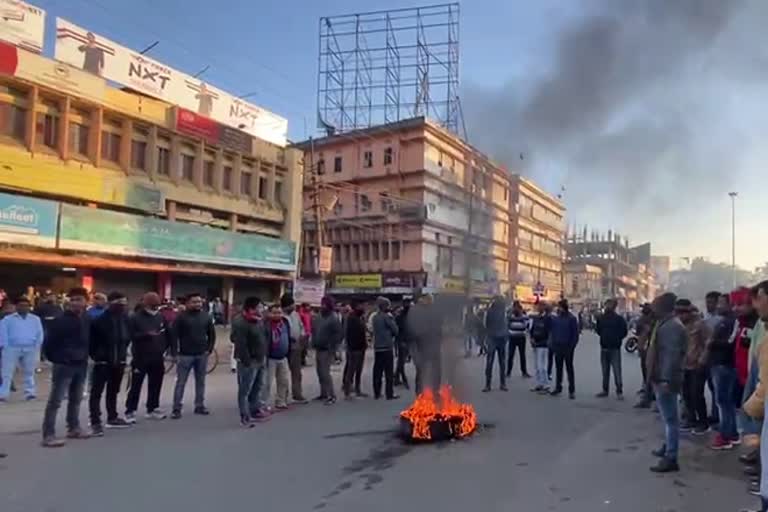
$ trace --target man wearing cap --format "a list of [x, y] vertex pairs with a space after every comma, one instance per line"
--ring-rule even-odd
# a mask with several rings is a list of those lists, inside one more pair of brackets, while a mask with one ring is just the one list
[[117, 399], [124, 372], [130, 340], [128, 321], [126, 310], [128, 302], [125, 296], [119, 292], [111, 292], [106, 299], [109, 305], [106, 310], [91, 323], [89, 354], [93, 362], [89, 403], [91, 434], [95, 436], [103, 436], [103, 427], [101, 419], [101, 397], [106, 388], [107, 428], [124, 428], [130, 425], [117, 414]]
[[330, 369], [338, 347], [342, 339], [342, 326], [335, 313], [335, 303], [331, 297], [326, 296], [321, 299], [320, 314], [313, 319], [312, 328], [312, 344], [315, 351], [317, 373], [320, 386], [320, 394], [316, 399], [324, 400], [326, 405], [332, 405], [337, 401]]

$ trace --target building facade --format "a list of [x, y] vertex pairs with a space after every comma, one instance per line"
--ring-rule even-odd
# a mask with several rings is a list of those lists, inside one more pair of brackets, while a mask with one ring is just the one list
[[[167, 298], [194, 292], [221, 297], [234, 305], [250, 294], [273, 299], [294, 274], [301, 221], [301, 152], [271, 144], [192, 112], [145, 96], [109, 87], [103, 79], [61, 63], [0, 43], [4, 58], [0, 70], [0, 241], [4, 246], [1, 254], [0, 287], [14, 291], [57, 290], [80, 284], [97, 291], [121, 290], [135, 300], [145, 291], [155, 290]], [[10, 66], [9, 54], [16, 59]]]
[[[531, 283], [533, 276], [548, 280], [553, 293], [559, 293], [560, 267], [550, 262], [561, 254], [562, 227], [560, 235], [554, 234], [562, 224], [563, 206], [534, 185], [490, 161], [486, 156], [428, 120], [415, 118], [404, 121], [301, 143], [305, 165], [304, 197], [305, 201], [304, 243], [302, 271], [311, 274], [318, 242], [316, 212], [321, 215], [321, 244], [333, 249], [330, 290], [338, 294], [405, 294], [420, 290], [465, 294], [469, 285], [472, 296], [489, 297], [499, 293], [514, 297], [519, 284]], [[544, 232], [551, 233], [555, 247], [535, 241]], [[518, 249], [519, 235], [528, 242], [523, 250]], [[518, 281], [518, 273], [525, 273], [525, 281]], [[518, 201], [526, 205], [519, 214]]]
[[601, 267], [584, 263], [577, 262], [565, 263], [565, 295], [573, 307], [577, 310], [583, 309], [592, 310], [600, 307], [607, 297], [603, 293], [603, 271]]

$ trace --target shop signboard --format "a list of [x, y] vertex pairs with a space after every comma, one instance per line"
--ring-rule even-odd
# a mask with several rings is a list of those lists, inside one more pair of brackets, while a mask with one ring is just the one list
[[102, 253], [216, 264], [251, 268], [290, 271], [295, 271], [295, 243], [256, 235], [236, 233], [214, 228], [133, 215], [117, 212], [63, 204], [61, 208], [59, 247], [63, 249], [90, 251]]
[[322, 298], [325, 294], [325, 290], [326, 284], [324, 279], [320, 278], [300, 278], [295, 280], [293, 290], [294, 301], [298, 304], [308, 303], [313, 306], [319, 306]]
[[51, 248], [55, 248], [59, 208], [58, 203], [50, 201], [22, 196], [0, 193], [0, 242], [28, 245]]
[[329, 273], [332, 267], [333, 249], [334, 248], [325, 246], [320, 248], [319, 267], [319, 272], [324, 273]]
[[147, 95], [190, 110], [198, 114], [277, 145], [285, 147], [287, 134], [287, 120], [264, 109], [227, 93], [211, 85], [94, 33], [57, 17], [55, 58], [99, 76], [126, 86]]
[[382, 288], [382, 274], [339, 274], [334, 277], [334, 288], [346, 288], [361, 289]]
[[11, 44], [35, 53], [41, 53], [44, 41], [45, 19], [46, 11], [35, 6], [19, 0], [0, 0], [0, 40], [6, 41]]
[[251, 154], [253, 151], [253, 140], [251, 136], [244, 132], [219, 123], [213, 120], [186, 109], [177, 107], [175, 116], [176, 122], [176, 130], [182, 133], [203, 139], [208, 143], [219, 146], [223, 148], [245, 154]]

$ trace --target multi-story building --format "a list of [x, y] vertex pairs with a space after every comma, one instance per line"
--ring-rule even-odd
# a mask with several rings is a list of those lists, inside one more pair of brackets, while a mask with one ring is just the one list
[[102, 291], [121, 290], [133, 299], [154, 289], [167, 298], [194, 292], [221, 297], [233, 305], [250, 293], [273, 299], [294, 273], [301, 218], [301, 153], [260, 140], [197, 114], [136, 93], [109, 87], [103, 78], [2, 43], [0, 74], [0, 239], [4, 246], [0, 254], [0, 288], [17, 292], [43, 288], [63, 290], [75, 284]]
[[[551, 262], [560, 258], [563, 208], [559, 202], [528, 181], [495, 164], [476, 149], [424, 118], [408, 120], [304, 142], [299, 145], [305, 152], [305, 207], [303, 271], [312, 273], [317, 237], [314, 211], [319, 209], [322, 219], [322, 244], [333, 249], [331, 288], [336, 293], [402, 294], [421, 289], [436, 291], [462, 293], [470, 286], [473, 296], [515, 295], [519, 271], [526, 276], [522, 283], [535, 284], [534, 278], [546, 280], [554, 294], [560, 291], [560, 267]], [[525, 248], [518, 250], [518, 235], [525, 240]], [[518, 200], [523, 202], [522, 214], [518, 214]]]
[[583, 308], [590, 310], [600, 307], [606, 298], [603, 294], [603, 271], [601, 267], [580, 262], [571, 262], [565, 264], [565, 295], [575, 310]]

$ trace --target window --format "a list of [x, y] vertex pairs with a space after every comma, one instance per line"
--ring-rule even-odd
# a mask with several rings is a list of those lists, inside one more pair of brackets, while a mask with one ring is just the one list
[[384, 213], [395, 211], [395, 209], [392, 200], [384, 193], [382, 194], [381, 203], [381, 208]]
[[384, 242], [381, 247], [382, 253], [382, 260], [389, 260], [390, 246], [388, 242]]
[[509, 194], [509, 190], [506, 188], [504, 188], [503, 191], [503, 199], [504, 201], [508, 201]]
[[368, 261], [370, 258], [370, 251], [369, 244], [363, 244], [362, 247], [362, 261]]
[[252, 173], [241, 173], [241, 184], [240, 191], [242, 195], [251, 196], [252, 178]]
[[392, 242], [392, 259], [396, 261], [400, 259], [400, 242], [398, 241], [394, 241], [396, 242]]
[[371, 168], [373, 165], [373, 155], [372, 151], [365, 151], [364, 154], [363, 163], [363, 167], [366, 168]]
[[26, 120], [27, 110], [15, 105], [2, 104], [3, 133], [22, 141], [25, 139], [26, 133]]
[[156, 170], [157, 174], [165, 176], [170, 176], [170, 150], [165, 147], [157, 147], [157, 168]]
[[275, 184], [275, 200], [277, 204], [282, 205], [283, 203], [283, 182], [279, 181], [278, 180]]
[[333, 248], [333, 254], [334, 260], [337, 264], [341, 262], [341, 255], [340, 246], [336, 244]]
[[146, 171], [147, 169], [146, 154], [147, 156], [147, 142], [140, 140], [132, 140], [131, 155], [131, 167], [135, 169]]
[[339, 201], [337, 200], [333, 208], [333, 213], [338, 216], [342, 214], [343, 210], [343, 204]]
[[343, 164], [341, 156], [336, 156], [334, 160], [334, 173], [338, 173], [342, 172], [342, 168]]
[[363, 212], [367, 212], [371, 210], [372, 204], [370, 200], [367, 195], [364, 194], [360, 196], [361, 209]]
[[37, 116], [36, 139], [36, 143], [55, 149], [58, 139], [58, 117], [50, 114], [42, 114]]
[[350, 261], [350, 246], [348, 245], [343, 245], [343, 257], [344, 261]]
[[69, 135], [69, 148], [70, 152], [83, 156], [88, 155], [89, 126], [73, 122], [70, 122]]
[[379, 260], [379, 244], [374, 242], [371, 246], [372, 252], [372, 260], [377, 261]]
[[267, 199], [267, 195], [268, 181], [266, 177], [261, 176], [260, 178], [259, 176], [259, 188], [258, 197], [261, 199]]
[[359, 245], [353, 245], [352, 248], [352, 257], [354, 261], [359, 261], [360, 259], [360, 249]]
[[182, 153], [180, 161], [180, 169], [179, 176], [182, 180], [190, 182], [194, 182], [194, 169], [195, 159], [193, 155]]
[[393, 162], [393, 148], [389, 147], [384, 149], [384, 165], [391, 165]]
[[317, 163], [317, 174], [320, 175], [324, 175], [325, 173], [325, 162], [323, 158], [320, 158]]
[[205, 186], [210, 187], [214, 187], [214, 176], [215, 162], [211, 160], [205, 160], [203, 166], [203, 182]]
[[223, 167], [222, 180], [222, 186], [223, 190], [227, 191], [232, 192], [233, 188], [233, 169], [231, 165], [226, 165]]

